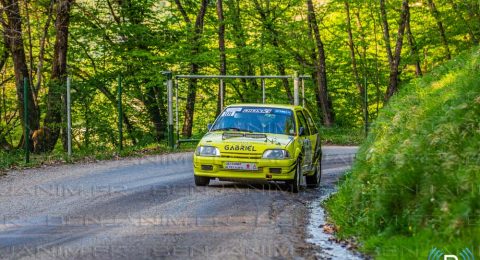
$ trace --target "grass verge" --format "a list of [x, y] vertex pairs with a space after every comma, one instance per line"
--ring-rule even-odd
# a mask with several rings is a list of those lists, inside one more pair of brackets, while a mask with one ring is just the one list
[[403, 87], [399, 93], [392, 98], [373, 125], [369, 135], [361, 147], [352, 170], [344, 179], [337, 193], [325, 203], [331, 219], [335, 224], [340, 238], [354, 237], [360, 242], [362, 251], [379, 259], [427, 259], [432, 248], [437, 248], [446, 253], [459, 255], [460, 251], [469, 248], [478, 258], [480, 254], [480, 76], [480, 49], [476, 48], [437, 68], [429, 74]]

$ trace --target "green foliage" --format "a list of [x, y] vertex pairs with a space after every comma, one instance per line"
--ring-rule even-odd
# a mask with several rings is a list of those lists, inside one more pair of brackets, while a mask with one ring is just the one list
[[358, 145], [363, 142], [365, 138], [365, 134], [363, 129], [359, 128], [332, 127], [330, 128], [320, 127], [320, 133], [322, 144], [327, 145]]
[[340, 237], [356, 236], [363, 244], [363, 250], [380, 258], [415, 259], [426, 257], [432, 247], [443, 248], [455, 252], [466, 247], [477, 248], [480, 243], [479, 227], [480, 205], [480, 92], [478, 75], [480, 71], [480, 48], [474, 49], [437, 68], [426, 76], [407, 85], [383, 108], [379, 117], [375, 122], [367, 139], [360, 149], [355, 165], [341, 185], [339, 191], [326, 204], [331, 217], [338, 227]]

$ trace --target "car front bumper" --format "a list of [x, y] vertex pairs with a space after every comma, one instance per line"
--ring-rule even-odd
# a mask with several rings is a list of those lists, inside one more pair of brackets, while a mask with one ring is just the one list
[[[295, 174], [296, 160], [294, 159], [273, 160], [269, 159], [255, 159], [243, 158], [221, 157], [210, 157], [198, 156], [194, 155], [194, 174], [198, 176], [223, 179], [255, 180], [276, 181], [285, 181], [292, 180]], [[228, 162], [249, 163], [255, 163], [258, 170], [238, 170], [226, 169], [224, 165]]]

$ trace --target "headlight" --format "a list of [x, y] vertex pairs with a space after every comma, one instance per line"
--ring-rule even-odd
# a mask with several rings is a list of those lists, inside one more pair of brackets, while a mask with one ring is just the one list
[[267, 159], [283, 159], [290, 158], [290, 153], [289, 155], [288, 151], [281, 149], [273, 149], [271, 150], [266, 150], [263, 154], [262, 158]]
[[199, 146], [196, 151], [196, 155], [201, 156], [220, 156], [220, 152], [218, 148], [211, 146]]

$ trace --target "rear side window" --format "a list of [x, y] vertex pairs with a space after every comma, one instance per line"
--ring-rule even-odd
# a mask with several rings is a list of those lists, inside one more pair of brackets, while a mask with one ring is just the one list
[[309, 127], [308, 126], [305, 117], [301, 111], [297, 111], [299, 112], [296, 112], [298, 119], [299, 123], [299, 127], [303, 127], [304, 129], [304, 135], [310, 135]]
[[310, 133], [313, 135], [318, 133], [318, 131], [313, 120], [311, 116], [308, 112], [305, 112], [305, 114], [307, 118], [307, 122], [310, 129]]

